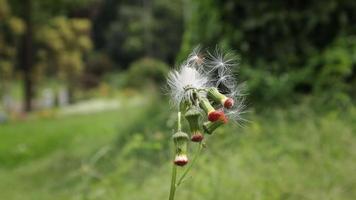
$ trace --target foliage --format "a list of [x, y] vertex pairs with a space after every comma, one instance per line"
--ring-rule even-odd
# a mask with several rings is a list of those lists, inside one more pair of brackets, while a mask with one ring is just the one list
[[108, 55], [101, 52], [93, 52], [89, 54], [88, 57], [86, 64], [87, 64], [86, 71], [92, 74], [94, 74], [98, 76], [101, 76], [105, 74], [108, 74], [108, 72], [112, 71], [114, 67], [114, 63], [113, 62], [109, 57]]
[[[94, 36], [96, 47], [100, 48], [109, 53], [112, 59], [116, 61], [121, 68], [126, 69], [132, 61], [143, 56], [147, 56], [159, 59], [169, 63], [173, 63], [181, 41], [182, 25], [181, 9], [179, 1], [153, 0], [148, 1], [121, 1], [120, 3], [111, 1], [104, 1], [102, 7], [94, 21]], [[107, 13], [109, 12], [116, 12], [114, 13]]]
[[16, 49], [18, 46], [19, 38], [24, 31], [24, 25], [22, 20], [12, 15], [11, 10], [6, 0], [0, 0], [0, 97], [2, 93], [9, 92], [7, 86], [6, 87], [7, 82], [11, 79], [15, 70], [16, 60], [16, 56], [17, 54]]
[[[335, 104], [342, 105], [346, 106], [351, 101], [350, 97], [355, 97], [354, 90], [356, 86], [356, 36], [346, 36], [344, 37], [340, 37], [338, 38], [326, 48], [323, 51], [320, 55], [314, 56], [312, 64], [308, 67], [319, 71], [316, 75], [315, 80], [314, 89], [316, 93], [322, 96], [323, 103], [330, 103], [330, 101]], [[328, 91], [328, 93], [323, 94], [324, 91]], [[350, 94], [351, 96], [346, 95]]]
[[90, 37], [91, 24], [89, 20], [77, 18], [53, 17], [49, 22], [38, 29], [35, 40], [37, 44], [37, 50], [35, 70], [35, 77], [39, 80], [47, 75], [51, 75], [56, 77], [61, 80], [66, 82], [70, 93], [70, 101], [73, 102], [75, 89], [78, 83], [78, 79], [84, 70], [85, 65], [84, 58], [92, 48], [92, 43]]
[[15, 60], [16, 56], [16, 50], [19, 38], [19, 37], [24, 31], [24, 25], [22, 20], [12, 15], [11, 10], [6, 0], [0, 0], [0, 74], [3, 79], [8, 79], [14, 69]]
[[[44, 24], [53, 17], [58, 16], [67, 16], [76, 12], [77, 11], [87, 7], [93, 3], [93, 0], [45, 0], [47, 1], [39, 0], [30, 0], [32, 5], [33, 13], [32, 17], [35, 24]], [[24, 0], [8, 0], [9, 4], [13, 11], [15, 15], [20, 17], [24, 15], [24, 10], [28, 8], [23, 7], [24, 3]]]
[[[325, 84], [334, 84], [338, 87], [355, 81], [355, 60], [349, 56], [352, 48], [352, 42], [348, 45], [343, 40], [350, 41], [356, 32], [353, 22], [355, 18], [356, 2], [351, 0], [343, 1], [328, 0], [323, 2], [317, 1], [276, 1], [272, 2], [227, 0], [223, 1], [204, 0], [202, 1], [186, 1], [186, 7], [190, 9], [189, 14], [190, 20], [186, 20], [183, 44], [180, 54], [184, 54], [198, 43], [208, 46], [219, 40], [219, 44], [227, 48], [238, 49], [241, 56], [241, 74], [248, 82], [252, 82], [250, 92], [256, 101], [264, 100], [266, 102], [285, 100], [289, 101], [296, 96], [292, 94], [327, 93], [329, 97], [335, 94]], [[342, 90], [336, 94], [351, 95], [350, 91], [342, 86]], [[339, 63], [330, 63], [331, 59], [337, 59]], [[336, 72], [336, 82], [330, 80], [335, 79]]]
[[[169, 177], [161, 175], [169, 173], [171, 163], [167, 146], [169, 142], [170, 131], [174, 125], [174, 116], [169, 116], [167, 105], [156, 99], [141, 98], [128, 98], [118, 110], [88, 115], [63, 116], [52, 119], [40, 119], [0, 126], [0, 169], [0, 189], [3, 198], [10, 199], [75, 199], [152, 199], [153, 194], [157, 199], [167, 199]], [[314, 112], [309, 105], [301, 105], [285, 109], [266, 109], [264, 113], [252, 114], [250, 118], [252, 122], [243, 129], [229, 127], [219, 130], [214, 136], [207, 138], [207, 147], [192, 173], [189, 182], [184, 182], [179, 191], [182, 199], [272, 199], [353, 199], [355, 195], [354, 175], [356, 127], [352, 120], [356, 117], [356, 111], [354, 107], [345, 112], [333, 111], [321, 113]]]
[[39, 61], [38, 65], [50, 66], [49, 70], [54, 71], [59, 74], [59, 77], [68, 78], [71, 76], [77, 76], [83, 69], [84, 65], [83, 58], [84, 54], [90, 50], [92, 46], [89, 36], [90, 30], [90, 22], [85, 19], [76, 19], [74, 18], [70, 19], [63, 17], [55, 17], [50, 21], [48, 25], [41, 27], [38, 31], [36, 39], [40, 48], [38, 54]]
[[168, 73], [169, 67], [163, 62], [155, 59], [149, 58], [141, 58], [143, 59], [138, 60], [131, 64], [127, 72], [126, 77], [126, 86], [136, 87], [137, 88], [143, 87], [147, 87], [148, 85], [153, 84], [156, 86], [160, 86], [165, 83], [165, 79]]
[[[44, 73], [43, 63], [47, 56], [47, 52], [41, 51], [37, 52], [37, 48], [32, 44], [35, 44], [34, 39], [37, 35], [37, 28], [48, 25], [52, 18], [59, 15], [68, 15], [75, 10], [82, 9], [78, 7], [81, 7], [93, 1], [91, 0], [50, 0], [46, 1], [34, 0], [13, 0], [9, 1], [5, 0], [0, 0], [0, 43], [4, 40], [11, 43], [11, 47], [8, 45], [0, 44], [0, 51], [4, 48], [6, 58], [2, 58], [2, 54], [0, 57], [5, 62], [0, 64], [0, 72], [9, 79], [10, 73], [14, 71], [14, 65], [18, 63], [18, 67], [21, 71], [24, 84], [23, 90], [24, 104], [24, 111], [31, 111], [33, 103], [31, 102], [36, 91], [36, 85], [34, 83], [47, 74]], [[81, 56], [76, 52], [66, 56], [61, 60], [69, 60], [63, 65], [76, 65], [77, 70], [81, 64], [77, 58]], [[24, 32], [19, 45], [15, 45], [13, 44], [20, 31]], [[9, 32], [6, 27], [6, 21], [9, 20], [10, 27], [14, 33]], [[81, 36], [78, 41], [83, 44], [89, 42], [85, 41], [84, 42]], [[77, 24], [73, 24], [74, 28], [78, 25], [79, 28], [84, 28]], [[19, 55], [17, 59], [13, 59], [15, 55]], [[34, 67], [34, 61], [40, 63], [36, 63], [37, 67]], [[3, 38], [2, 34], [6, 34], [6, 37]], [[8, 15], [11, 14], [11, 19]], [[60, 28], [67, 28], [65, 27], [57, 27]], [[10, 80], [5, 80], [9, 82]]]

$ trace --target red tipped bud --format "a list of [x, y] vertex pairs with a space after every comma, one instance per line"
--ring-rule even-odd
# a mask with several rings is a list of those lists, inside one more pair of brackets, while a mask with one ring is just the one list
[[179, 166], [183, 166], [187, 164], [188, 163], [188, 159], [186, 155], [184, 154], [180, 155], [176, 155], [174, 161], [175, 164]]
[[227, 119], [223, 111], [219, 110], [214, 110], [216, 111], [213, 111], [209, 113], [208, 114], [208, 120], [212, 122], [219, 121], [217, 120], [223, 121], [227, 121]]
[[234, 104], [234, 100], [231, 98], [224, 96], [226, 95], [221, 94], [217, 88], [213, 87], [211, 88], [209, 88], [208, 93], [209, 98], [213, 100], [215, 103], [222, 104], [225, 108], [230, 109]]
[[195, 132], [197, 133], [193, 133], [193, 135], [191, 137], [191, 141], [196, 142], [200, 142], [204, 139], [204, 135], [200, 132]]
[[175, 146], [175, 151], [176, 155], [174, 161], [175, 164], [179, 166], [184, 166], [188, 161], [187, 154], [187, 146], [189, 138], [187, 134], [183, 132], [176, 132], [173, 136], [173, 138]]
[[233, 107], [234, 103], [234, 100], [231, 98], [226, 98], [226, 99], [223, 104], [225, 108], [229, 109]]
[[200, 131], [199, 120], [201, 114], [199, 108], [200, 107], [193, 106], [186, 112], [185, 117], [189, 124], [191, 135], [191, 140], [194, 142], [199, 142], [203, 139], [203, 135]]

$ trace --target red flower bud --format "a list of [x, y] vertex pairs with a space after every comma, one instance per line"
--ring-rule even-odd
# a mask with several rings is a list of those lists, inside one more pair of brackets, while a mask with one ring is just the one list
[[191, 133], [191, 140], [194, 142], [199, 142], [204, 138], [202, 133], [200, 132], [199, 119], [201, 114], [199, 111], [199, 107], [192, 106], [194, 107], [190, 107], [190, 109], [186, 112], [185, 117], [187, 120], [188, 121]]
[[231, 98], [227, 98], [224, 102], [224, 104], [223, 104], [225, 108], [229, 109], [233, 107], [234, 103], [234, 100]]
[[174, 163], [179, 166], [183, 166], [187, 164], [188, 163], [188, 159], [186, 155], [184, 154], [180, 154], [182, 155], [176, 155], [175, 160], [174, 158]]
[[217, 120], [227, 121], [227, 119], [223, 111], [219, 110], [217, 110], [210, 112], [208, 115], [208, 120], [212, 122], [219, 121]]
[[174, 163], [179, 166], [183, 166], [188, 162], [187, 153], [187, 145], [189, 138], [187, 134], [183, 132], [179, 131], [180, 132], [176, 132], [173, 136], [173, 138], [175, 146], [176, 155], [175, 156]]
[[226, 96], [221, 93], [220, 93], [218, 89], [214, 87], [210, 88], [209, 87], [208, 94], [209, 98], [213, 100], [215, 102], [223, 105], [225, 108], [230, 109], [234, 104], [234, 100], [231, 98]]
[[193, 133], [193, 135], [191, 137], [191, 141], [195, 142], [199, 142], [203, 140], [204, 139], [204, 135], [200, 132], [195, 132], [197, 133]]

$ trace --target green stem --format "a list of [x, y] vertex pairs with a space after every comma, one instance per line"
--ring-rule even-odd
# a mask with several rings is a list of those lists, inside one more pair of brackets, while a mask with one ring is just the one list
[[177, 126], [178, 131], [181, 131], [181, 111], [178, 111], [178, 115]]
[[201, 151], [203, 147], [203, 143], [201, 142], [200, 142], [197, 150], [193, 158], [191, 163], [185, 170], [182, 174], [180, 178], [179, 178], [177, 183], [175, 187], [178, 187], [184, 180], [184, 179], [192, 167], [195, 163], [200, 154]]
[[[174, 163], [173, 161], [172, 163], [173, 166], [172, 169], [171, 184], [170, 189], [169, 200], [174, 200], [176, 188], [177, 169], [177, 167]], [[179, 109], [177, 115], [178, 116], [177, 123], [177, 127], [178, 131], [181, 131], [181, 112]]]
[[175, 192], [176, 188], [175, 184], [177, 175], [176, 177], [177, 172], [176, 174], [177, 170], [177, 166], [173, 163], [172, 171], [171, 184], [170, 189], [169, 200], [174, 200]]

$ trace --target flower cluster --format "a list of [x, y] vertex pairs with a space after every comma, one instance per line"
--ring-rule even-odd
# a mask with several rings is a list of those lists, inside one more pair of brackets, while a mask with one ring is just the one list
[[[175, 106], [179, 108], [179, 113], [182, 113], [189, 124], [190, 130], [190, 140], [193, 142], [201, 142], [204, 138], [204, 134], [212, 134], [216, 129], [225, 124], [230, 120], [240, 123], [242, 119], [240, 116], [244, 108], [243, 99], [241, 92], [241, 87], [237, 85], [232, 70], [236, 64], [236, 59], [230, 54], [223, 54], [220, 50], [216, 50], [212, 53], [208, 52], [204, 54], [197, 47], [188, 57], [186, 61], [177, 69], [173, 70], [169, 73], [167, 81], [172, 102]], [[176, 154], [174, 163], [179, 166], [184, 166], [188, 161], [186, 153], [187, 146], [189, 138], [187, 134], [179, 130], [173, 136], [176, 148]]]

